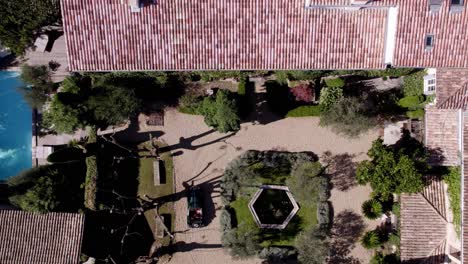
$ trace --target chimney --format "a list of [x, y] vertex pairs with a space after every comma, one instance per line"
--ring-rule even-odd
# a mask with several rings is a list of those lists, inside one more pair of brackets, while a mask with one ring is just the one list
[[140, 12], [142, 5], [141, 0], [121, 0], [122, 3], [125, 4], [129, 5], [131, 9], [131, 12]]

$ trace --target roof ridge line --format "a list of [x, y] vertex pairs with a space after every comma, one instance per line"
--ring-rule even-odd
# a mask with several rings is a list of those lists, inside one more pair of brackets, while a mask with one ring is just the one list
[[435, 211], [440, 218], [447, 224], [450, 222], [443, 216], [442, 215], [435, 207], [425, 196], [423, 193], [419, 193], [424, 199], [429, 206], [430, 204], [431, 209]]
[[[462, 83], [461, 87], [454, 92], [443, 101], [443, 102], [438, 105], [436, 104], [437, 109], [461, 109], [459, 108], [443, 108], [444, 104], [445, 104], [460, 92], [461, 92], [462, 89], [464, 89], [468, 88], [468, 81]], [[466, 107], [465, 109], [462, 110], [466, 110]]]
[[[428, 261], [431, 257], [433, 252], [443, 243], [447, 241], [447, 234], [437, 245], [437, 246], [433, 248], [431, 252], [430, 251], [429, 255], [426, 256], [426, 260], [422, 263], [424, 264], [429, 262]], [[446, 255], [445, 253], [445, 249], [444, 251], [444, 255]]]

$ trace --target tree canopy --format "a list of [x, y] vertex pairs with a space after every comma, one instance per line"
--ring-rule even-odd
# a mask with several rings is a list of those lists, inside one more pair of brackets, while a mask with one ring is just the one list
[[21, 68], [21, 78], [28, 86], [22, 86], [19, 90], [28, 104], [33, 108], [39, 108], [43, 106], [47, 100], [49, 94], [55, 90], [55, 86], [51, 79], [51, 75], [50, 68], [44, 65], [36, 66], [32, 66], [25, 64]]
[[[64, 80], [62, 91], [58, 93], [54, 96], [48, 109], [44, 114], [44, 120], [45, 124], [54, 130], [61, 133], [71, 133], [77, 129], [82, 128], [88, 125], [96, 125], [100, 127], [106, 127], [110, 125], [117, 125], [123, 122], [138, 111], [140, 107], [141, 101], [136, 95], [134, 89], [119, 86], [111, 85], [105, 82], [95, 82], [88, 76], [74, 75]], [[98, 85], [93, 84], [98, 83]]]
[[13, 1], [9, 0], [0, 0], [0, 42], [3, 46], [8, 47], [11, 51], [17, 55], [21, 55], [34, 41], [34, 38], [43, 26], [55, 24], [60, 21], [60, 5], [58, 0], [17, 0]]
[[420, 149], [424, 147], [410, 147], [416, 143], [410, 143], [410, 139], [401, 139], [409, 143], [401, 143], [393, 146], [384, 145], [382, 139], [378, 139], [373, 142], [372, 147], [368, 152], [368, 156], [372, 159], [369, 161], [363, 161], [358, 165], [356, 173], [357, 179], [360, 184], [364, 184], [369, 183], [375, 192], [380, 194], [384, 197], [388, 197], [393, 193], [413, 193], [420, 192], [424, 186], [423, 175], [427, 170], [425, 153]]
[[235, 100], [231, 98], [230, 92], [226, 90], [219, 90], [216, 95], [215, 99], [208, 97], [204, 98], [198, 110], [198, 112], [204, 116], [205, 123], [209, 126], [213, 127], [219, 131], [225, 133], [231, 131], [235, 131], [239, 130], [240, 124], [240, 119], [238, 113], [237, 105]]

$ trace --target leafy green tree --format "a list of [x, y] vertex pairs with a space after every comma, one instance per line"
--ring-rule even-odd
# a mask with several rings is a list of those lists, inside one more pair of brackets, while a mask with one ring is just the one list
[[223, 133], [231, 131], [235, 131], [239, 130], [240, 126], [240, 120], [236, 103], [237, 102], [229, 97], [229, 92], [225, 90], [222, 90], [217, 93], [216, 100], [216, 110], [215, 118], [217, 121], [217, 130]]
[[123, 122], [139, 110], [141, 102], [136, 96], [134, 91], [132, 90], [121, 87], [105, 86], [107, 87], [100, 87], [92, 88], [98, 92], [89, 98], [87, 102], [88, 108], [92, 113], [97, 124], [101, 124], [105, 126], [110, 125], [115, 125]]
[[56, 210], [59, 205], [60, 205], [60, 201], [57, 196], [56, 190], [58, 185], [52, 178], [59, 173], [56, 171], [51, 171], [51, 174], [47, 176], [43, 176], [39, 178], [34, 186], [30, 189], [20, 198], [18, 196], [17, 205], [24, 210], [34, 212], [44, 213]]
[[321, 90], [319, 104], [321, 112], [325, 112], [331, 109], [333, 105], [337, 103], [343, 96], [343, 91], [341, 87], [337, 86], [333, 86], [329, 87], [326, 87]]
[[382, 240], [379, 235], [377, 231], [369, 231], [365, 233], [362, 238], [361, 241], [362, 246], [367, 249], [373, 249], [379, 247], [381, 244], [382, 246]]
[[19, 91], [23, 96], [30, 106], [34, 108], [40, 108], [44, 105], [48, 98], [48, 95], [55, 90], [55, 86], [51, 79], [50, 69], [46, 65], [36, 66], [31, 66], [24, 64], [21, 68], [21, 78], [27, 86], [20, 87]]
[[372, 128], [376, 123], [376, 119], [368, 115], [368, 107], [360, 98], [352, 97], [345, 98], [342, 98], [336, 103], [332, 105], [330, 109], [321, 114], [320, 122], [320, 126], [330, 126], [336, 133], [345, 135], [349, 137], [356, 137]]
[[[372, 146], [367, 155], [372, 159], [369, 161], [364, 161], [359, 164], [357, 168], [356, 175], [357, 179], [360, 184], [364, 184], [369, 183], [375, 192], [381, 194], [383, 198], [389, 197], [393, 193], [412, 193], [419, 192], [424, 188], [423, 174], [427, 168], [425, 165], [425, 156], [417, 149], [391, 147], [383, 144], [383, 139], [378, 139], [373, 142]], [[414, 153], [408, 153], [412, 151]]]
[[84, 109], [75, 104], [68, 103], [63, 99], [67, 93], [57, 93], [53, 98], [48, 109], [44, 112], [43, 121], [43, 125], [52, 129], [60, 133], [67, 133], [72, 134], [75, 130], [86, 127], [87, 123], [84, 119]]
[[325, 258], [329, 255], [329, 244], [327, 239], [324, 233], [317, 228], [308, 230], [301, 233], [296, 239], [295, 243], [295, 247], [298, 252], [298, 260], [303, 264], [321, 264], [325, 262]]
[[198, 112], [204, 116], [205, 123], [209, 126], [213, 127], [219, 131], [223, 133], [230, 131], [235, 131], [239, 129], [240, 125], [240, 120], [236, 103], [236, 101], [230, 97], [230, 92], [226, 90], [219, 90], [216, 95], [216, 99], [209, 97], [204, 98], [199, 108]]
[[34, 41], [35, 36], [43, 26], [55, 24], [60, 21], [60, 5], [59, 1], [53, 0], [17, 0], [13, 1], [7, 0], [0, 0], [0, 41], [2, 45], [7, 47], [13, 52], [18, 55], [21, 55]]

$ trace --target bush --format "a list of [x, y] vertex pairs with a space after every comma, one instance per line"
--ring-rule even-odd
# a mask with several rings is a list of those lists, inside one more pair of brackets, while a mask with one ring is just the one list
[[376, 231], [369, 231], [365, 233], [361, 240], [361, 244], [364, 248], [369, 249], [373, 249], [378, 247], [382, 245], [382, 243], [381, 239], [379, 235]]
[[267, 81], [265, 84], [267, 93], [266, 95], [266, 99], [271, 111], [281, 116], [285, 116], [290, 109], [291, 102], [290, 101], [290, 97], [289, 88], [286, 84], [282, 84], [275, 81]]
[[233, 228], [232, 223], [232, 217], [230, 213], [227, 209], [222, 209], [221, 211], [220, 218], [220, 222], [222, 231], [225, 232]]
[[331, 107], [328, 111], [322, 112], [320, 120], [320, 126], [330, 126], [334, 132], [350, 137], [356, 137], [372, 128], [376, 123], [376, 119], [367, 115], [368, 109], [364, 102], [360, 98], [351, 97], [349, 98], [343, 98]]
[[242, 76], [239, 80], [238, 86], [238, 90], [237, 92], [239, 96], [245, 96], [246, 94], [247, 85], [248, 81], [248, 77], [246, 76]]
[[400, 246], [400, 236], [399, 232], [397, 233], [392, 233], [389, 235], [388, 242], [392, 245], [396, 246], [398, 249]]
[[443, 180], [447, 183], [448, 187], [448, 191], [450, 203], [450, 208], [453, 214], [453, 222], [455, 226], [457, 233], [460, 233], [461, 229], [461, 207], [460, 203], [461, 199], [461, 174], [460, 167], [449, 167], [447, 173], [443, 176]]
[[[97, 205], [98, 203], [97, 198], [97, 193], [98, 171], [97, 156], [90, 156], [86, 158], [86, 177], [85, 182], [84, 203], [85, 207], [92, 210], [98, 210]], [[88, 142], [87, 140], [88, 145], [97, 143], [97, 132], [94, 127], [89, 131]]]
[[422, 103], [421, 96], [406, 96], [408, 97], [403, 97], [403, 98], [399, 100], [398, 105], [405, 108], [411, 109], [411, 110], [420, 108]]
[[283, 262], [289, 258], [295, 255], [297, 253], [293, 250], [288, 248], [276, 247], [269, 247], [261, 250], [259, 254], [259, 258], [267, 260], [270, 263], [278, 263]]
[[39, 66], [32, 66], [25, 64], [21, 66], [21, 78], [24, 83], [29, 85], [20, 87], [19, 91], [23, 96], [26, 102], [33, 108], [40, 108], [44, 105], [48, 98], [50, 93], [51, 93], [55, 90], [55, 86], [51, 79], [51, 75], [50, 70], [47, 66], [43, 65]]
[[329, 244], [324, 233], [317, 228], [312, 228], [314, 229], [303, 231], [296, 239], [295, 246], [298, 252], [298, 260], [303, 264], [323, 264], [326, 258], [329, 254]]
[[407, 117], [411, 119], [423, 119], [425, 113], [423, 109], [419, 109], [417, 110], [411, 111], [407, 111], [406, 114]]
[[260, 251], [260, 247], [254, 235], [250, 234], [239, 234], [236, 228], [223, 232], [221, 240], [223, 246], [230, 248], [229, 252], [231, 256], [239, 257], [240, 258], [244, 258], [256, 255]]
[[318, 223], [323, 230], [328, 230], [331, 224], [331, 205], [328, 203], [330, 202], [321, 202], [318, 204], [317, 211], [317, 215]]
[[225, 90], [219, 90], [216, 95], [216, 99], [209, 97], [205, 97], [201, 104], [199, 108], [199, 113], [203, 115], [206, 124], [210, 126], [223, 133], [230, 131], [237, 131], [240, 127], [240, 116], [239, 118], [236, 102], [235, 100], [231, 98], [229, 91]]
[[399, 257], [394, 254], [386, 255], [381, 254], [383, 253], [377, 252], [370, 261], [370, 264], [399, 264], [401, 263]]
[[239, 81], [238, 90], [238, 92], [239, 113], [243, 118], [247, 117], [251, 110], [251, 106], [250, 105], [248, 96], [250, 91], [248, 90], [253, 89], [252, 85], [254, 84], [249, 81], [248, 76], [242, 76]]
[[324, 171], [320, 163], [321, 162], [305, 162], [293, 167], [291, 173], [291, 177], [288, 178], [286, 182], [294, 196], [300, 201], [305, 201], [309, 199], [316, 201], [318, 201], [318, 191], [321, 186], [321, 181], [322, 177], [318, 176]]
[[317, 105], [312, 105], [308, 106], [300, 106], [296, 108], [289, 111], [288, 112], [286, 115], [286, 117], [299, 117], [316, 116], [320, 116], [320, 107]]
[[400, 216], [400, 204], [398, 203], [394, 203], [392, 207], [392, 213], [399, 218]]
[[297, 102], [303, 102], [308, 103], [312, 102], [314, 98], [313, 93], [313, 86], [312, 88], [310, 84], [301, 84], [297, 86], [292, 88], [291, 91]]
[[51, 163], [58, 163], [73, 162], [82, 160], [86, 157], [82, 149], [75, 147], [67, 147], [62, 149], [61, 149], [52, 153], [47, 157], [47, 161]]
[[343, 90], [339, 87], [326, 87], [321, 90], [321, 91], [319, 103], [320, 107], [321, 112], [325, 112], [331, 109], [343, 96]]
[[377, 219], [381, 216], [383, 212], [382, 208], [382, 204], [377, 200], [376, 199], [372, 199], [364, 202], [362, 206], [362, 211], [365, 216], [369, 219], [373, 220]]
[[315, 80], [319, 78], [325, 74], [325, 72], [323, 71], [304, 71], [294, 70], [290, 70], [288, 71], [275, 71], [274, 74], [276, 76], [276, 80], [282, 84], [286, 84], [288, 79], [289, 80], [295, 81], [300, 80]]
[[199, 114], [199, 108], [202, 102], [201, 98], [193, 94], [185, 94], [180, 98], [179, 103], [178, 111], [182, 113], [195, 115]]
[[329, 87], [341, 88], [345, 86], [345, 81], [343, 79], [339, 78], [333, 78], [329, 79], [325, 79], [325, 84], [328, 88]]
[[404, 77], [403, 82], [403, 89], [404, 95], [405, 97], [412, 96], [419, 96], [423, 95], [424, 87], [424, 80], [423, 78], [426, 73], [425, 71], [420, 71]]

